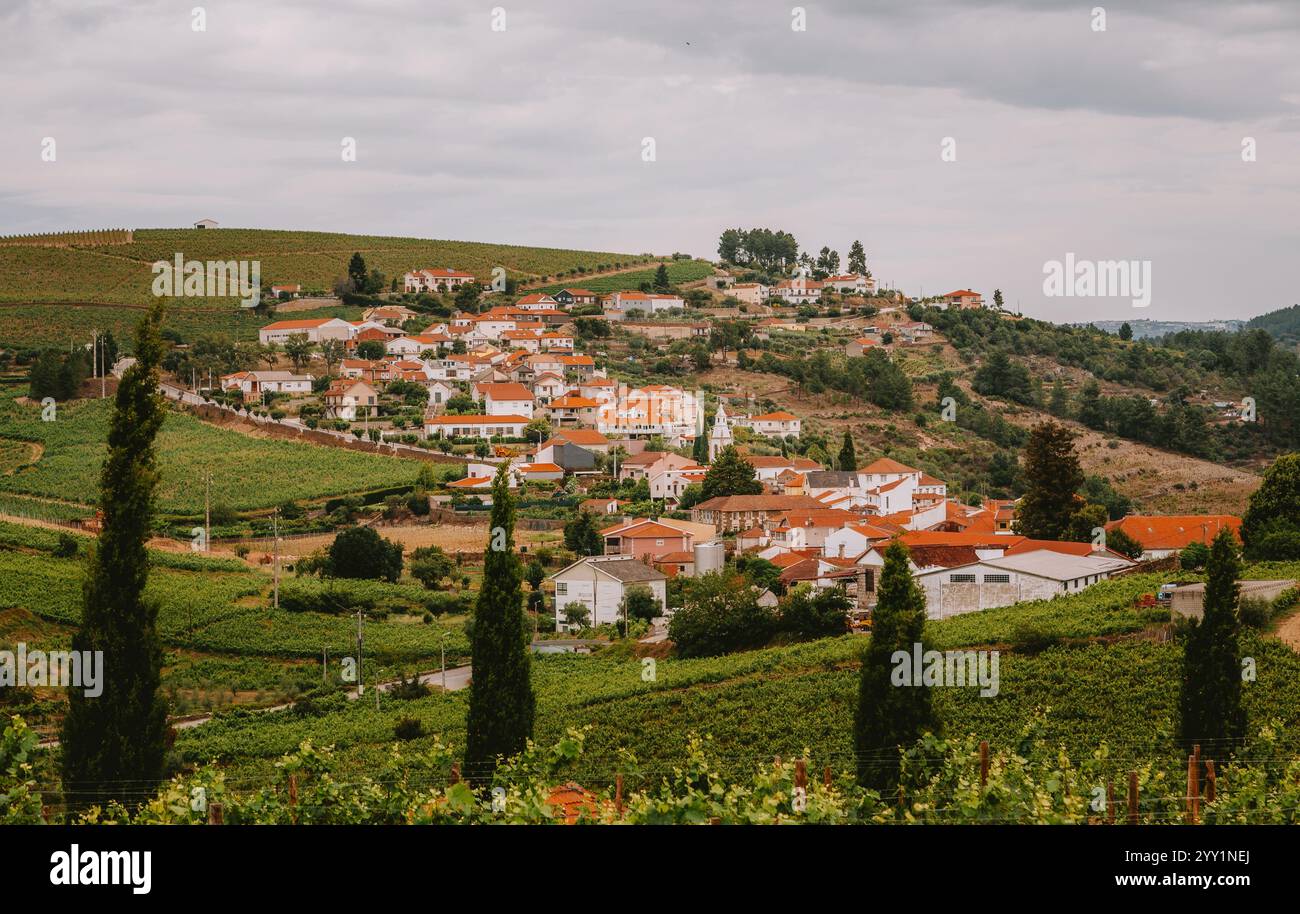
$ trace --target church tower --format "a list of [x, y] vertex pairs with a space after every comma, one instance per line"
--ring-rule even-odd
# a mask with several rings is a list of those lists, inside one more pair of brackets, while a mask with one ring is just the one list
[[724, 406], [720, 401], [715, 416], [715, 420], [709, 436], [709, 462], [712, 463], [723, 449], [732, 445], [733, 441], [732, 433], [727, 420]]

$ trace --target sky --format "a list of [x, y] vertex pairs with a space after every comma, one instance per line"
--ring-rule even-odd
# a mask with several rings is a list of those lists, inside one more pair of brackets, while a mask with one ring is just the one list
[[[716, 258], [718, 234], [726, 227], [786, 229], [811, 253], [862, 240], [875, 278], [913, 295], [1001, 288], [1008, 308], [1050, 320], [1129, 319], [1190, 320], [1251, 316], [1300, 302], [1292, 277], [1300, 234], [1300, 1], [1175, 0], [1104, 3], [1104, 31], [1094, 5], [1056, 0], [833, 0], [796, 6], [759, 0], [545, 0], [484, 2], [389, 0], [0, 0], [0, 233], [185, 226], [208, 217], [224, 226], [339, 231]], [[1069, 254], [1079, 261], [1136, 261], [1150, 270], [1150, 304], [1134, 308], [1132, 296], [1048, 297], [1044, 269]], [[355, 161], [343, 161], [344, 137], [355, 140]], [[1254, 161], [1242, 160], [1247, 137], [1253, 138]]]

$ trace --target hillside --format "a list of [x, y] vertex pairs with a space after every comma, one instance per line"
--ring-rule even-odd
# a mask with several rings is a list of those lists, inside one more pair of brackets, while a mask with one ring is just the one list
[[[152, 263], [183, 254], [186, 260], [212, 261], [253, 260], [261, 262], [263, 288], [276, 283], [299, 283], [305, 292], [329, 292], [337, 278], [345, 276], [351, 255], [360, 252], [370, 270], [377, 269], [389, 280], [411, 269], [445, 266], [472, 273], [483, 283], [491, 282], [494, 268], [502, 267], [511, 279], [540, 281], [573, 271], [575, 277], [561, 284], [576, 285], [582, 273], [626, 268], [649, 259], [646, 255], [440, 240], [297, 231], [238, 229], [137, 229], [129, 243], [91, 244], [60, 240], [60, 246], [36, 246], [27, 239], [0, 239], [0, 346], [62, 346], [88, 339], [91, 328], [112, 331], [118, 339], [127, 339], [140, 309], [152, 298]], [[265, 320], [239, 310], [235, 298], [177, 298], [166, 324], [187, 339], [199, 333], [229, 333], [240, 339], [256, 339], [256, 327]], [[296, 313], [296, 317], [358, 316], [358, 309], [324, 309]]]
[[1283, 343], [1293, 347], [1300, 343], [1300, 303], [1287, 308], [1277, 310], [1251, 319], [1246, 326], [1252, 329], [1263, 329], [1276, 339]]

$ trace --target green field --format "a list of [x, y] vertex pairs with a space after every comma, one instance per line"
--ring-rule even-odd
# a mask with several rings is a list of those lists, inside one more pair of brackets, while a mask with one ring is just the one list
[[[540, 287], [532, 291], [553, 293], [566, 288], [583, 288], [593, 292], [604, 293], [626, 290], [638, 290], [642, 283], [653, 282], [657, 268], [651, 268], [607, 276], [593, 277], [574, 277], [562, 282]], [[713, 265], [700, 261], [679, 261], [668, 262], [668, 270], [670, 282], [677, 284], [695, 281], [705, 278], [713, 273]]]
[[[636, 261], [641, 255], [457, 241], [299, 231], [236, 229], [136, 229], [133, 243], [83, 247], [0, 246], [0, 302], [99, 302], [141, 305], [151, 299], [152, 263], [159, 260], [172, 261], [178, 252], [190, 261], [260, 260], [263, 286], [275, 283], [299, 283], [308, 291], [329, 291], [337, 277], [345, 276], [351, 254], [360, 251], [370, 269], [378, 269], [389, 278], [417, 268], [448, 267], [472, 273], [487, 282], [498, 265], [515, 278], [541, 277], [581, 267], [590, 271]], [[234, 299], [182, 299], [181, 307], [199, 308], [233, 304]]]
[[[157, 628], [165, 645], [204, 653], [280, 659], [318, 660], [324, 648], [337, 657], [355, 649], [356, 616], [272, 609], [270, 575], [232, 559], [210, 559], [199, 555], [150, 551], [151, 573], [145, 596], [159, 605]], [[66, 626], [79, 622], [87, 537], [76, 537], [82, 544], [81, 555], [58, 559], [51, 554], [59, 535], [56, 531], [0, 523], [0, 610], [20, 610], [42, 620]], [[365, 628], [366, 651], [386, 664], [413, 664], [437, 656], [444, 640], [450, 662], [468, 655], [468, 643], [460, 625], [426, 624], [419, 620], [429, 593], [417, 585], [358, 581], [326, 581], [287, 575], [282, 578], [282, 596], [292, 588], [311, 590], [330, 588], [354, 598], [362, 595], [391, 613], [381, 621], [371, 621]]]
[[[204, 474], [211, 473], [211, 502], [242, 510], [270, 507], [289, 499], [314, 499], [413, 483], [421, 462], [278, 439], [262, 439], [208, 425], [187, 414], [170, 411], [156, 444], [163, 472], [157, 500], [160, 513], [196, 513], [204, 508]], [[17, 402], [16, 391], [0, 392], [0, 441], [11, 465], [15, 459], [16, 442], [38, 442], [44, 450], [39, 459], [0, 475], [0, 491], [86, 505], [96, 502], [99, 472], [104, 453], [112, 400], [89, 400], [60, 405], [54, 422], [42, 422], [40, 406]]]
[[[131, 347], [135, 328], [144, 312], [143, 306], [54, 304], [0, 304], [0, 347], [25, 348], [53, 347], [65, 350], [70, 345], [89, 346], [92, 331], [111, 332], [120, 345]], [[169, 307], [164, 315], [163, 327], [178, 334], [182, 341], [189, 342], [203, 335], [246, 341], [257, 341], [259, 328], [269, 322], [269, 318], [232, 306], [203, 310]], [[294, 312], [284, 315], [293, 319], [333, 317], [355, 320], [361, 318], [362, 308], [339, 306]]]

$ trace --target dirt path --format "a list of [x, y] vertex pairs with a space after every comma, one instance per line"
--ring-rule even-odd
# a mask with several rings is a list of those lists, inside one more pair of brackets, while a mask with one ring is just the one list
[[1280, 622], [1274, 633], [1277, 638], [1285, 643], [1295, 651], [1300, 652], [1300, 611], [1294, 613]]

